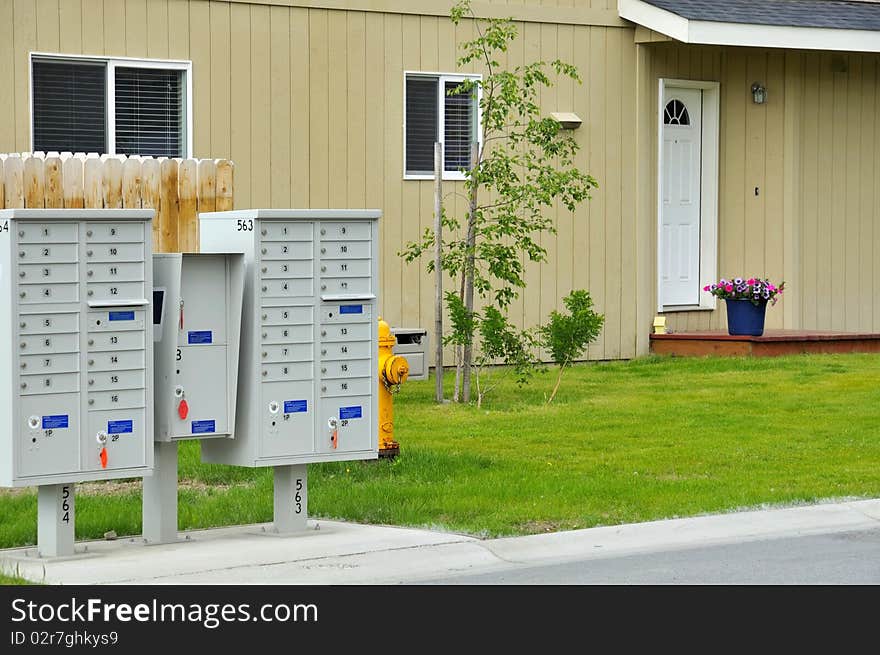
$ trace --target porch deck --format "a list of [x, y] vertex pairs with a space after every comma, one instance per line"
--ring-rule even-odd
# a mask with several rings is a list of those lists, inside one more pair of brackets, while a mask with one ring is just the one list
[[679, 356], [775, 356], [804, 353], [848, 353], [853, 352], [880, 353], [880, 333], [861, 333], [826, 331], [792, 330], [766, 330], [762, 336], [731, 336], [725, 331], [705, 331], [650, 335], [650, 349], [652, 353]]

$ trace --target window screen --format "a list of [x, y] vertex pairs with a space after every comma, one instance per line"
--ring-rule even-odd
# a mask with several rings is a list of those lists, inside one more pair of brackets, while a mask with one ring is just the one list
[[184, 157], [184, 100], [182, 72], [178, 70], [115, 67], [115, 109], [116, 153], [130, 155], [177, 157]]
[[444, 171], [456, 171], [470, 168], [470, 154], [471, 144], [475, 140], [474, 109], [475, 99], [472, 93], [461, 93], [454, 95], [447, 95], [459, 86], [460, 82], [454, 81], [445, 81], [444, 114]]
[[107, 152], [105, 63], [59, 61], [55, 62], [34, 59], [32, 73], [33, 103], [33, 149], [39, 151], [49, 151], [92, 152], [103, 153]]
[[406, 82], [406, 174], [433, 174], [434, 166], [434, 144], [438, 139], [438, 89], [439, 83], [437, 78], [409, 77]]

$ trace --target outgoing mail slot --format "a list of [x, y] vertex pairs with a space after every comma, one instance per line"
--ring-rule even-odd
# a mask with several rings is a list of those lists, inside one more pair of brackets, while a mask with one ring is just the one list
[[62, 313], [56, 314], [21, 314], [19, 317], [19, 328], [20, 334], [44, 334], [74, 332], [79, 330], [79, 313]]
[[76, 283], [78, 280], [78, 272], [76, 264], [59, 264], [46, 263], [42, 264], [21, 264], [19, 267], [19, 280], [23, 283], [34, 283], [63, 282]]
[[106, 391], [118, 389], [139, 389], [144, 388], [144, 370], [132, 370], [128, 371], [120, 370], [112, 370], [105, 372], [90, 372], [88, 379], [88, 386], [90, 390], [99, 391]]
[[29, 355], [21, 356], [19, 365], [22, 373], [30, 375], [52, 373], [73, 373], [79, 370], [79, 353], [67, 353], [65, 354]]
[[313, 341], [313, 326], [309, 325], [292, 325], [288, 326], [265, 326], [261, 328], [262, 342], [267, 344], [278, 343], [309, 343]]
[[376, 344], [365, 341], [359, 342], [329, 343], [321, 345], [321, 360], [355, 359], [364, 358], [369, 358], [371, 355], [371, 349], [376, 347]]
[[21, 375], [20, 391], [21, 395], [64, 393], [75, 392], [79, 390], [79, 373], [62, 373], [60, 374], [28, 375]]
[[302, 279], [264, 280], [261, 283], [261, 293], [264, 298], [277, 297], [304, 297], [313, 295], [313, 280], [310, 278]]
[[369, 341], [371, 334], [371, 325], [364, 323], [339, 323], [321, 326], [321, 338], [322, 342], [346, 341], [359, 341], [364, 340]]
[[144, 350], [132, 350], [130, 351], [94, 353], [89, 353], [87, 364], [89, 371], [104, 371], [134, 369], [144, 368], [145, 364]]
[[321, 383], [321, 397], [361, 395], [370, 395], [370, 385], [373, 384], [373, 378], [369, 377], [362, 377], [359, 378], [323, 380]]
[[87, 284], [87, 299], [90, 301], [109, 301], [132, 300], [141, 300], [145, 297], [144, 286], [143, 282], [96, 282]]
[[368, 294], [372, 292], [371, 277], [354, 277], [352, 278], [322, 278], [320, 288], [322, 294]]
[[24, 336], [19, 339], [19, 351], [21, 355], [33, 354], [56, 353], [71, 353], [78, 352], [79, 348], [79, 339], [77, 334], [49, 334], [45, 335], [40, 335]]
[[121, 408], [137, 408], [145, 406], [145, 393], [143, 389], [133, 389], [131, 390], [89, 392], [87, 406], [89, 410], [101, 410]]
[[361, 240], [369, 240], [371, 237], [371, 224], [367, 222], [349, 222], [343, 223], [321, 222], [320, 237], [322, 241]]
[[313, 376], [313, 364], [310, 362], [295, 362], [291, 363], [286, 363], [266, 364], [262, 366], [262, 380], [269, 382], [276, 381], [301, 380], [311, 380]]
[[340, 304], [325, 304], [321, 307], [320, 324], [351, 322], [361, 322], [372, 323], [372, 306], [364, 302], [354, 301]]
[[294, 325], [299, 324], [312, 325], [314, 313], [313, 307], [263, 307], [261, 311], [261, 323], [264, 325]]
[[325, 362], [321, 364], [321, 378], [326, 379], [356, 377], [365, 377], [371, 375], [370, 364], [370, 360], [366, 359], [361, 359], [357, 360], [341, 360]]
[[74, 223], [27, 223], [23, 222], [18, 224], [18, 236], [19, 243], [76, 243], [78, 240], [77, 232], [78, 224]]
[[144, 262], [144, 245], [140, 243], [96, 243], [87, 245], [86, 250], [87, 261], [92, 262]]
[[313, 237], [313, 224], [310, 222], [282, 222], [267, 221], [262, 222], [261, 235], [263, 241], [311, 241]]
[[306, 260], [271, 260], [263, 261], [261, 267], [261, 278], [266, 279], [279, 278], [312, 277], [313, 273], [313, 263], [311, 259]]
[[268, 260], [281, 259], [285, 260], [294, 259], [312, 259], [312, 242], [263, 242], [260, 249], [261, 255], [263, 260]]
[[341, 259], [350, 258], [367, 258], [371, 257], [371, 243], [363, 241], [340, 241], [336, 242], [325, 242], [321, 244], [320, 251], [321, 258], [337, 258]]
[[19, 287], [18, 297], [21, 304], [54, 303], [78, 302], [79, 284], [24, 284]]
[[86, 227], [86, 240], [88, 243], [131, 242], [141, 242], [144, 238], [143, 223], [88, 223]]
[[86, 279], [91, 282], [144, 281], [144, 264], [141, 262], [122, 262], [120, 263], [91, 263], [87, 266]]
[[312, 344], [280, 344], [278, 345], [262, 345], [260, 351], [260, 361], [266, 363], [282, 362], [305, 361], [311, 361], [313, 358], [313, 349]]
[[63, 243], [65, 244], [22, 245], [18, 246], [18, 259], [20, 263], [74, 263], [77, 261], [78, 249], [78, 244], [73, 243], [71, 244]]
[[120, 331], [118, 332], [89, 332], [87, 344], [89, 352], [101, 352], [123, 350], [136, 350], [144, 348], [144, 331]]
[[93, 310], [87, 313], [88, 332], [111, 332], [135, 330], [142, 330], [144, 326], [145, 312], [141, 309], [120, 307], [111, 309]]

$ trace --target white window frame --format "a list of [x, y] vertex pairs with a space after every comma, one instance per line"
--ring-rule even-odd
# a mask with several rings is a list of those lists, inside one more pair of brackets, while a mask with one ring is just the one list
[[184, 147], [182, 158], [192, 157], [193, 146], [192, 60], [153, 59], [66, 54], [39, 52], [29, 52], [29, 76], [30, 140], [32, 152], [34, 147], [33, 67], [34, 60], [51, 60], [60, 62], [67, 61], [75, 63], [80, 62], [103, 62], [106, 66], [105, 106], [107, 125], [107, 153], [100, 154], [116, 155], [115, 113], [115, 67], [156, 69], [163, 70], [176, 70], [183, 71], [185, 93], [184, 104], [185, 124]]
[[[468, 80], [482, 81], [482, 74], [456, 74], [437, 72], [413, 71], [404, 71], [403, 84], [403, 180], [434, 180], [434, 174], [406, 174], [406, 104], [407, 92], [406, 85], [409, 77], [420, 77], [437, 79], [440, 90], [445, 88], [445, 82], [460, 82]], [[438, 96], [438, 135], [440, 143], [445, 145], [445, 92], [440, 92]], [[482, 114], [480, 105], [482, 97], [482, 83], [476, 84], [477, 140], [481, 148], [483, 143]], [[465, 174], [459, 171], [442, 171], [442, 180], [466, 180]]]

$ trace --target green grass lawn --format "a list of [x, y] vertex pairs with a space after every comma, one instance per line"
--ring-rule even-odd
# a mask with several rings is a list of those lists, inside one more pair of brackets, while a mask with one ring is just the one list
[[[551, 407], [543, 404], [556, 378], [553, 369], [523, 388], [507, 382], [489, 396], [484, 407], [433, 404], [434, 381], [406, 383], [396, 401], [396, 428], [402, 454], [393, 461], [310, 465], [310, 516], [365, 522], [430, 527], [485, 536], [520, 534], [649, 520], [773, 504], [809, 503], [828, 498], [880, 496], [880, 357], [873, 355], [824, 355], [763, 359], [691, 359], [643, 358], [634, 361], [578, 365], [567, 371], [560, 391]], [[272, 472], [199, 464], [198, 443], [181, 445], [180, 529], [272, 521]], [[141, 511], [139, 482], [79, 485], [77, 489], [77, 538], [98, 538], [111, 529], [122, 535], [140, 534]], [[31, 490], [0, 493], [0, 547], [35, 543], [36, 496]]]

